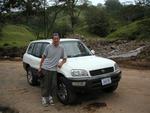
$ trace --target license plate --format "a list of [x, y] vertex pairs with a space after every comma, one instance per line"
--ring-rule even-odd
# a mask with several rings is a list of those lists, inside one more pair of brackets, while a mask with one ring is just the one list
[[111, 81], [112, 83], [110, 76], [109, 78], [105, 78], [101, 80], [103, 86], [104, 85], [111, 84]]

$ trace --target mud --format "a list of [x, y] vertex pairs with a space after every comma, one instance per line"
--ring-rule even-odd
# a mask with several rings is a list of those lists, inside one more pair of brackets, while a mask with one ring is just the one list
[[17, 110], [9, 107], [4, 106], [0, 106], [0, 113], [19, 113]]
[[95, 112], [96, 110], [101, 108], [102, 107], [106, 107], [108, 105], [104, 102], [93, 102], [95, 103], [91, 103], [84, 107], [83, 109], [88, 111], [89, 112]]

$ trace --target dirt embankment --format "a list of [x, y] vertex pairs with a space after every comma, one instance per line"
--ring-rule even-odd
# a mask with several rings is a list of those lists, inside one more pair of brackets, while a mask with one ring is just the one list
[[[136, 67], [141, 67], [150, 69], [150, 41], [146, 41], [126, 40], [120, 40], [112, 41], [100, 40], [96, 39], [94, 40], [86, 39], [82, 38], [81, 40], [86, 43], [87, 46], [91, 49], [95, 50], [96, 54], [96, 55], [113, 59], [114, 60], [120, 64], [125, 66]], [[26, 49], [26, 47], [19, 48], [15, 47], [11, 48], [9, 47], [5, 47], [7, 48], [0, 48], [0, 58], [3, 59], [14, 59], [21, 60], [22, 57]]]
[[146, 69], [150, 69], [150, 41], [146, 41], [126, 40], [107, 41], [103, 40], [94, 40], [96, 41], [90, 40], [88, 41], [86, 40], [83, 41], [89, 46], [96, 51], [96, 55], [113, 59], [121, 65], [125, 67], [129, 67], [138, 68], [138, 67]]
[[25, 53], [26, 47], [2, 47], [4, 48], [0, 47], [0, 59], [12, 59], [18, 57], [22, 58], [23, 54]]

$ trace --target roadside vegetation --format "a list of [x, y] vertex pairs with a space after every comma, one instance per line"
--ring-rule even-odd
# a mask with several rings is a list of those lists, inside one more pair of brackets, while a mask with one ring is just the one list
[[106, 38], [111, 39], [123, 39], [132, 40], [139, 39], [137, 40], [144, 39], [148, 39], [149, 41], [150, 37], [150, 18], [146, 19], [144, 19], [133, 22], [132, 23], [119, 28], [119, 29], [112, 33], [107, 36]]
[[[32, 40], [38, 39], [49, 38], [53, 32], [59, 32], [61, 35], [61, 37], [69, 37], [75, 35], [89, 39], [116, 40], [116, 39], [139, 40], [143, 39], [150, 40], [150, 4], [149, 0], [135, 0], [134, 4], [126, 2], [121, 4], [119, 0], [106, 0], [104, 5], [99, 3], [97, 6], [93, 6], [90, 1], [86, 0], [51, 0], [48, 4], [47, 0], [32, 0], [28, 1], [22, 0], [23, 1], [18, 0], [14, 1], [9, 0], [5, 1], [6, 0], [1, 0], [0, 3], [1, 7], [0, 8], [0, 47], [8, 47], [6, 46], [20, 47], [24, 46]], [[51, 3], [52, 5], [48, 5]]]
[[21, 25], [15, 25], [7, 24], [9, 25], [5, 25], [2, 30], [0, 41], [0, 46], [3, 47], [11, 47], [9, 46], [23, 47], [25, 46], [30, 42], [28, 41], [35, 40], [35, 35], [34, 37], [33, 33], [28, 30], [29, 28], [27, 26]]

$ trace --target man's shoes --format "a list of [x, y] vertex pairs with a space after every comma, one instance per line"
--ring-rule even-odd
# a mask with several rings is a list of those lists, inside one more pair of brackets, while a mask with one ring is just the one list
[[48, 103], [46, 97], [42, 97], [42, 101], [41, 101], [43, 106], [46, 107], [48, 106]]
[[49, 96], [49, 103], [50, 105], [54, 105], [54, 102], [52, 96]]

